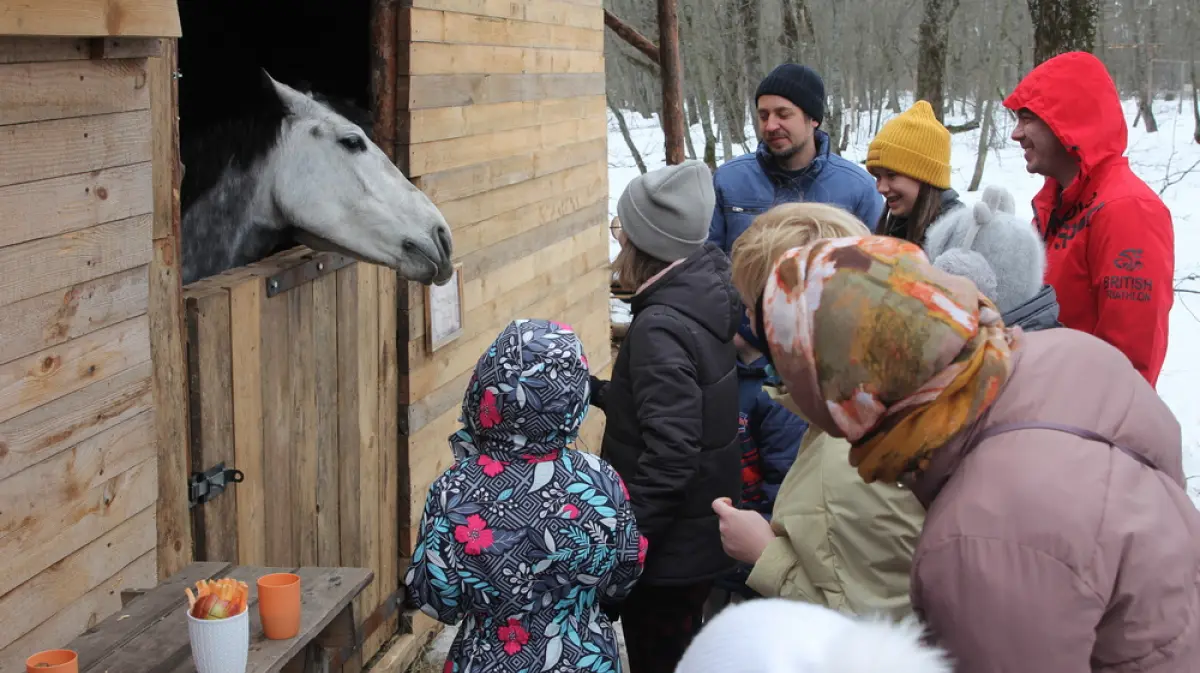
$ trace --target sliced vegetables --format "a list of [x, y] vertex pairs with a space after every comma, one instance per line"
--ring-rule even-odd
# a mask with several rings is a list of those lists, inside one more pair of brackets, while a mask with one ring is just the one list
[[214, 620], [228, 618], [238, 615], [247, 608], [248, 598], [248, 585], [244, 582], [225, 578], [218, 580], [202, 580], [196, 582], [197, 593], [193, 594], [190, 588], [185, 589], [189, 603], [189, 612], [194, 618]]

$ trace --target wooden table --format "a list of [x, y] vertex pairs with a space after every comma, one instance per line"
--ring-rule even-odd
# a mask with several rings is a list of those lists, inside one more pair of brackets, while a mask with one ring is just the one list
[[[356, 642], [352, 599], [373, 580], [373, 571], [363, 568], [279, 568], [236, 566], [221, 562], [198, 562], [191, 565], [134, 599], [122, 609], [71, 642], [67, 647], [78, 653], [80, 673], [195, 673], [187, 625], [185, 588], [191, 587], [195, 593], [195, 581], [227, 577], [243, 581], [249, 586], [250, 641], [247, 673], [272, 673], [283, 670], [292, 671], [327, 671], [331, 658], [344, 658], [344, 648], [355, 646]], [[264, 637], [257, 607], [256, 578], [272, 572], [293, 572], [301, 577], [301, 624], [298, 636], [287, 640], [269, 640]]]

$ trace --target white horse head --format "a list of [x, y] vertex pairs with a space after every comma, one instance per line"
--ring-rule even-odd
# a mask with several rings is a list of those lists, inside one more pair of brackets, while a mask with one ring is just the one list
[[444, 284], [452, 276], [452, 239], [449, 226], [438, 209], [424, 193], [417, 189], [360, 127], [314, 98], [275, 80], [263, 73], [287, 111], [274, 152], [268, 156], [259, 177], [276, 210], [297, 229], [296, 239], [316, 250], [335, 251], [359, 259], [397, 269], [402, 277], [424, 283]]

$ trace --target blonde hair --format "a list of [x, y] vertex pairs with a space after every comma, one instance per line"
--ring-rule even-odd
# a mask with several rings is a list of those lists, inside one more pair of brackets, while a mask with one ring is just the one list
[[863, 236], [871, 235], [870, 230], [856, 217], [844, 209], [825, 203], [783, 203], [758, 216], [748, 228], [738, 237], [731, 250], [732, 268], [732, 281], [747, 307], [754, 307], [764, 290], [771, 270], [778, 259], [790, 249], [804, 246], [818, 239]]

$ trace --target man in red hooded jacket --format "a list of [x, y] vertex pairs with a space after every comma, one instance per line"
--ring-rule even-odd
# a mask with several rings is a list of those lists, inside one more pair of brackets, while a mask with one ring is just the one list
[[1067, 327], [1090, 333], [1119, 348], [1152, 386], [1156, 384], [1167, 351], [1169, 314], [1173, 301], [1174, 244], [1171, 213], [1155, 192], [1132, 172], [1125, 154], [1128, 130], [1116, 86], [1102, 62], [1087, 52], [1071, 52], [1049, 59], [1030, 72], [1003, 104], [1018, 115], [1012, 138], [1024, 148], [1028, 171], [1046, 176], [1045, 184], [1033, 200], [1035, 223], [1046, 243], [1047, 261], [1046, 281], [1055, 288], [1060, 304], [1060, 321]]

